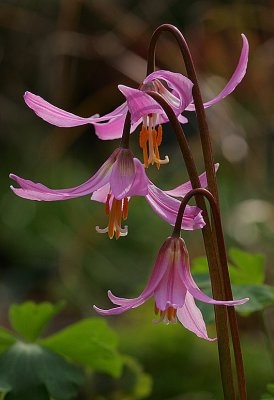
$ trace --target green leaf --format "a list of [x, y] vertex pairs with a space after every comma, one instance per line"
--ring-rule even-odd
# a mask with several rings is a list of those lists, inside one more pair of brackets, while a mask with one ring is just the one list
[[231, 248], [229, 251], [229, 256], [235, 267], [230, 268], [230, 275], [232, 283], [236, 285], [249, 284], [263, 284], [265, 277], [265, 271], [264, 273], [265, 265], [265, 259], [264, 255], [260, 254], [254, 254], [248, 253], [236, 248]]
[[[0, 353], [1, 353], [9, 348], [16, 340], [16, 338], [7, 330], [2, 327], [0, 327]], [[1, 389], [0, 387], [0, 391], [1, 393]]]
[[45, 386], [41, 385], [40, 385], [39, 386], [31, 388], [19, 393], [13, 393], [15, 392], [8, 393], [8, 395], [3, 399], [6, 400], [50, 400], [50, 398]]
[[47, 338], [40, 341], [40, 343], [62, 355], [83, 366], [92, 368], [94, 370], [108, 373], [116, 377], [120, 376], [122, 367], [122, 360], [117, 351], [117, 338], [114, 332], [109, 328], [104, 320], [95, 318], [93, 319], [86, 319], [74, 324], [55, 334]]
[[[27, 400], [27, 394], [33, 393], [28, 398], [28, 400], [45, 400], [45, 390], [48, 395], [56, 400], [69, 400], [75, 398], [77, 394], [79, 386], [83, 384], [83, 374], [78, 368], [67, 362], [63, 358], [49, 350], [37, 344], [27, 344], [22, 342], [18, 342], [13, 345], [4, 353], [0, 357], [0, 387], [10, 387], [11, 389], [7, 396], [7, 400]], [[37, 397], [32, 397], [36, 390]]]
[[273, 304], [274, 299], [273, 292], [273, 288], [267, 285], [237, 285], [233, 287], [233, 291], [234, 299], [238, 299], [246, 297], [249, 297], [249, 301], [242, 305], [236, 307], [237, 312], [244, 316], [246, 316], [256, 311], [260, 311]]
[[20, 335], [26, 340], [32, 342], [36, 340], [40, 336], [42, 332], [47, 326], [51, 319], [56, 315], [63, 309], [65, 304], [64, 302], [60, 302], [55, 305], [47, 302], [36, 304], [30, 301], [20, 304], [13, 304], [10, 308], [9, 312], [9, 316], [10, 322], [15, 331]]

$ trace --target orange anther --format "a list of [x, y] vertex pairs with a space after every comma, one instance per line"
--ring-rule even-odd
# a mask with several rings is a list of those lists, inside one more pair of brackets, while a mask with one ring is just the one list
[[126, 220], [128, 216], [128, 207], [129, 201], [127, 197], [125, 199], [124, 197], [123, 203], [123, 207], [122, 211], [123, 219]]
[[106, 215], [109, 215], [110, 211], [110, 200], [111, 196], [110, 192], [107, 196], [107, 199], [105, 205], [105, 211]]
[[142, 126], [139, 137], [139, 144], [142, 149], [144, 145], [144, 130], [145, 128], [143, 124]]
[[159, 311], [159, 309], [156, 304], [155, 302], [154, 307], [154, 311], [155, 315], [158, 315]]
[[160, 162], [157, 162], [157, 160], [160, 160], [160, 156], [158, 147], [157, 142], [154, 147], [154, 149], [156, 160], [156, 164], [159, 171], [160, 166]]
[[[116, 203], [116, 216], [115, 220], [118, 227], [121, 227], [122, 213], [122, 200], [117, 200]], [[120, 237], [120, 233], [119, 229], [116, 228], [116, 240]]]
[[157, 145], [159, 146], [162, 142], [162, 126], [160, 125], [158, 126], [157, 141]]
[[167, 311], [166, 309], [167, 313], [167, 316], [169, 321], [172, 321], [174, 314], [174, 308], [172, 307], [168, 307]]
[[143, 154], [144, 164], [146, 168], [147, 168], [149, 164], [148, 161], [148, 157], [147, 146], [145, 143], [145, 146], [143, 148]]
[[110, 212], [108, 228], [108, 235], [110, 239], [112, 239], [114, 235], [115, 227], [116, 209], [116, 201], [117, 201], [114, 197], [112, 204], [111, 210]]
[[173, 317], [176, 321], [177, 312], [177, 309], [173, 308]]

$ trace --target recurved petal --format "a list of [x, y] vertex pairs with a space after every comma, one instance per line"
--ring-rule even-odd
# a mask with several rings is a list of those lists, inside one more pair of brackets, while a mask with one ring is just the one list
[[[242, 80], [245, 75], [247, 67], [248, 62], [249, 46], [246, 36], [243, 34], [241, 34], [243, 43], [240, 58], [237, 66], [231, 78], [223, 90], [213, 99], [209, 101], [204, 103], [204, 108], [207, 108], [215, 104], [220, 101], [231, 93]], [[192, 103], [185, 109], [188, 111], [194, 111], [196, 106]]]
[[99, 139], [104, 140], [111, 140], [115, 139], [120, 138], [122, 137], [123, 129], [125, 121], [126, 115], [126, 111], [124, 114], [114, 118], [106, 122], [95, 122], [93, 123], [95, 130], [95, 132]]
[[10, 174], [10, 178], [16, 181], [22, 188], [14, 188], [12, 185], [11, 188], [14, 193], [20, 197], [27, 199], [41, 201], [48, 201], [67, 200], [73, 198], [80, 197], [89, 194], [103, 186], [109, 181], [110, 176], [113, 164], [115, 162], [116, 156], [120, 149], [116, 149], [114, 152], [95, 174], [89, 180], [78, 186], [72, 188], [66, 189], [51, 189], [40, 183], [36, 183], [29, 180], [26, 180], [13, 174]]
[[92, 124], [95, 122], [104, 121], [123, 114], [125, 107], [125, 102], [124, 104], [105, 116], [100, 117], [96, 115], [90, 117], [84, 118], [63, 110], [51, 104], [45, 100], [41, 97], [30, 92], [25, 92], [24, 99], [27, 105], [40, 117], [46, 121], [56, 126], [61, 127], [72, 127], [87, 124]]
[[[163, 191], [168, 195], [169, 195], [173, 197], [184, 197], [187, 193], [193, 189], [190, 181], [186, 182], [173, 189], [168, 191]], [[206, 188], [208, 184], [207, 180], [206, 171], [199, 176], [200, 184], [202, 188]], [[216, 163], [215, 166], [215, 171], [216, 173], [219, 167], [219, 163]]]
[[126, 307], [121, 307], [121, 306], [110, 309], [103, 309], [96, 307], [98, 306], [93, 305], [94, 310], [99, 314], [103, 316], [114, 315], [118, 315], [130, 309], [131, 307], [132, 306]]
[[177, 118], [178, 118], [178, 119], [181, 124], [185, 124], [188, 123], [188, 119], [184, 116], [181, 114], [179, 114]]
[[[176, 220], [178, 212], [181, 202], [178, 200], [168, 195], [163, 191], [154, 185], [150, 182], [148, 186], [148, 194], [146, 195], [146, 199], [151, 207], [160, 217], [171, 225], [175, 225]], [[187, 206], [185, 210], [184, 216], [182, 222], [182, 229], [187, 230], [191, 230], [198, 229], [202, 228], [205, 224], [202, 215], [202, 211], [198, 207], [192, 206]]]
[[[146, 77], [143, 83], [145, 84], [152, 81], [156, 79], [160, 79], [165, 81], [168, 85], [171, 90], [172, 88], [172, 93], [163, 86], [159, 86], [159, 92], [169, 103], [177, 114], [182, 112], [192, 101], [192, 93], [193, 83], [186, 77], [179, 73], [176, 73], [164, 70], [159, 70], [152, 73]], [[178, 102], [174, 101], [177, 97]]]
[[91, 200], [103, 203], [106, 203], [107, 197], [110, 192], [110, 185], [111, 184], [107, 183], [99, 189], [98, 189], [92, 193]]
[[210, 297], [201, 291], [196, 284], [191, 274], [190, 267], [189, 257], [187, 249], [185, 243], [181, 237], [180, 240], [180, 248], [181, 250], [179, 254], [180, 259], [179, 266], [179, 273], [181, 278], [190, 294], [196, 299], [205, 303], [218, 305], [222, 305], [231, 306], [240, 305], [246, 303], [250, 298], [246, 298], [238, 300], [224, 301], [220, 300], [216, 300]]
[[141, 118], [146, 115], [156, 113], [163, 113], [163, 111], [159, 104], [146, 93], [138, 89], [134, 89], [123, 85], [119, 85], [118, 88], [123, 93], [127, 100], [128, 107], [131, 114], [131, 120], [132, 124], [136, 123]]
[[185, 298], [185, 302], [182, 307], [177, 309], [177, 317], [184, 327], [190, 331], [194, 333], [199, 337], [204, 339], [208, 341], [216, 341], [218, 338], [209, 338], [204, 320], [201, 312], [195, 303], [193, 296], [187, 291]]

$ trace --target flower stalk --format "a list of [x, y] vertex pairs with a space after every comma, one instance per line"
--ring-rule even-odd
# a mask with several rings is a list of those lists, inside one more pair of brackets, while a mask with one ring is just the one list
[[[227, 316], [227, 311], [225, 307], [221, 306], [215, 308], [215, 316], [218, 341], [218, 348], [221, 374], [225, 399], [231, 400], [235, 399], [235, 393], [229, 343]], [[192, 187], [193, 188], [200, 188], [200, 183], [199, 178], [193, 157], [182, 127], [172, 109], [161, 95], [154, 92], [147, 92], [151, 97], [159, 103], [166, 113], [174, 131], [185, 162], [186, 167]], [[202, 230], [205, 248], [209, 264], [209, 269], [212, 286], [213, 298], [225, 300], [225, 294], [219, 268], [216, 259], [216, 254], [212, 242], [212, 233], [210, 227], [209, 218], [203, 197], [197, 195], [195, 198], [197, 206], [203, 210], [203, 214], [206, 224]]]
[[[209, 190], [212, 194], [220, 217], [218, 188], [217, 183], [210, 135], [209, 132], [203, 103], [195, 69], [191, 54], [189, 48], [185, 39], [181, 32], [174, 26], [169, 24], [163, 24], [155, 30], [152, 36], [149, 47], [148, 55], [147, 74], [152, 73], [155, 69], [155, 53], [157, 42], [161, 34], [166, 31], [170, 32], [175, 38], [178, 44], [185, 63], [186, 70], [189, 78], [193, 84], [193, 96], [202, 147]], [[232, 307], [227, 310], [228, 314], [233, 346], [238, 384], [239, 400], [247, 400], [245, 377], [237, 319], [235, 309]], [[227, 263], [222, 262], [216, 248], [218, 244], [216, 240], [215, 223], [212, 230], [207, 237], [212, 237], [212, 244], [207, 248], [208, 239], [204, 236], [205, 245], [209, 262], [213, 266], [212, 270], [216, 271], [221, 263], [222, 268], [220, 272], [224, 295], [228, 299], [232, 299], [232, 292]], [[235, 398], [235, 393], [233, 387], [233, 377], [229, 371], [230, 378], [228, 378], [231, 387], [229, 395], [231, 399]], [[221, 365], [221, 370], [225, 399], [226, 397], [224, 383], [226, 379], [223, 375]], [[229, 355], [225, 358], [230, 359], [229, 345], [226, 342], [225, 346]], [[217, 325], [217, 315], [219, 311], [215, 309], [216, 317], [216, 327]], [[180, 125], [178, 121], [174, 121], [173, 125]], [[193, 188], [198, 187], [195, 183], [193, 178]], [[219, 217], [221, 233], [222, 232], [221, 219]], [[203, 232], [207, 232], [207, 227], [203, 227]], [[184, 146], [186, 150], [190, 152], [189, 147]], [[201, 201], [196, 197], [197, 205]], [[214, 293], [214, 284], [212, 283], [213, 295]], [[182, 145], [182, 139], [180, 146], [183, 154]], [[185, 160], [189, 160], [189, 155]], [[190, 172], [188, 167], [188, 173]]]

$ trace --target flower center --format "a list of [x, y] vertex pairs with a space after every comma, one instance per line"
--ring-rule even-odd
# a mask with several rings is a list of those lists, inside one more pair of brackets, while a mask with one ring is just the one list
[[173, 324], [177, 322], [177, 317], [176, 315], [177, 311], [178, 310], [171, 306], [167, 307], [163, 312], [161, 309], [160, 311], [155, 302], [154, 308], [154, 312], [157, 317], [159, 314], [159, 319], [158, 319], [153, 322], [158, 323], [162, 322], [165, 324], [173, 323]]
[[170, 161], [167, 155], [164, 160], [160, 159], [159, 148], [162, 141], [162, 127], [160, 124], [157, 131], [155, 127], [156, 126], [157, 114], [151, 114], [143, 118], [143, 122], [140, 134], [139, 143], [143, 151], [144, 165], [147, 168], [151, 164], [152, 166], [155, 162], [158, 169], [159, 169], [161, 164], [166, 164]]
[[[126, 236], [128, 233], [128, 228], [126, 225], [123, 229], [121, 226], [122, 220], [126, 220], [128, 215], [128, 201], [129, 201], [127, 197], [121, 200], [117, 200], [111, 193], [109, 193], [105, 204], [105, 212], [109, 219], [108, 226], [105, 228], [101, 228], [98, 226], [96, 226], [96, 231], [99, 233], [108, 233], [109, 238], [112, 239], [115, 233], [116, 240], [121, 236]], [[112, 204], [111, 202], [112, 199]]]

